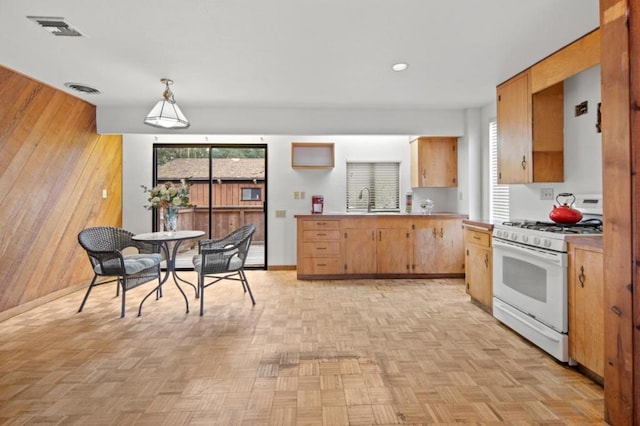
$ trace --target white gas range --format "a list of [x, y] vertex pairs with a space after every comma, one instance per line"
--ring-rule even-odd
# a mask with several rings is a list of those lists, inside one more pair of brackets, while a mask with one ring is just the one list
[[575, 207], [583, 213], [585, 219], [575, 224], [560, 224], [542, 221], [516, 220], [495, 225], [493, 233], [493, 290], [494, 294], [493, 307], [493, 316], [559, 360], [565, 362], [571, 362], [568, 355], [567, 251], [565, 239], [566, 235], [602, 235], [602, 195], [576, 196]]

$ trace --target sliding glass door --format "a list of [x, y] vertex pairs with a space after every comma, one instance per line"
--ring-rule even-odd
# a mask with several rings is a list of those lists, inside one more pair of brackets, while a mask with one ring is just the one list
[[[176, 182], [185, 178], [190, 185], [190, 201], [193, 207], [180, 209], [178, 219], [178, 229], [193, 229], [205, 231], [205, 238], [221, 238], [244, 224], [253, 223], [256, 228], [246, 265], [247, 267], [266, 268], [266, 205], [267, 183], [266, 178], [267, 152], [266, 145], [214, 145], [208, 144], [178, 145], [156, 144], [154, 148], [154, 185], [169, 181]], [[197, 252], [197, 241], [186, 241], [180, 248], [176, 266], [183, 269], [191, 269], [191, 256]], [[154, 219], [153, 230], [163, 230], [162, 216], [158, 214]]]

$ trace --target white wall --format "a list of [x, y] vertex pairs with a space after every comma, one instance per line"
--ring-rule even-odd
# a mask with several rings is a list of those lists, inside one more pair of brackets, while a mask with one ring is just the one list
[[[565, 80], [564, 91], [564, 183], [541, 183], [522, 185], [510, 185], [510, 215], [512, 219], [549, 220], [548, 215], [556, 201], [546, 201], [540, 200], [540, 188], [553, 188], [555, 195], [562, 192], [586, 194], [591, 193], [602, 193], [602, 158], [601, 133], [597, 133], [595, 125], [597, 121], [597, 104], [601, 101], [600, 86], [600, 66], [596, 66]], [[574, 117], [574, 106], [588, 100], [588, 113], [578, 117]]]

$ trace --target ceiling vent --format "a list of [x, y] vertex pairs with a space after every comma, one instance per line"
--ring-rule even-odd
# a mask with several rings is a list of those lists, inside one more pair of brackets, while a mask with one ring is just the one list
[[39, 25], [48, 32], [56, 36], [84, 37], [82, 34], [63, 18], [59, 17], [48, 17], [30, 16], [26, 17]]
[[85, 94], [98, 94], [102, 93], [99, 90], [89, 86], [83, 84], [77, 83], [68, 82], [64, 84], [64, 85], [69, 88], [82, 93]]

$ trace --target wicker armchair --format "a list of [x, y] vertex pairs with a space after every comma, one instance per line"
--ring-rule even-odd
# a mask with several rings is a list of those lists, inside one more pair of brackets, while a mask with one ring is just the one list
[[[126, 292], [143, 284], [158, 279], [158, 285], [146, 295], [140, 304], [138, 311], [140, 317], [143, 302], [155, 291], [160, 289], [160, 266], [162, 259], [160, 252], [161, 246], [157, 244], [132, 240], [134, 234], [124, 229], [113, 227], [93, 227], [82, 230], [78, 235], [79, 244], [84, 248], [88, 255], [94, 275], [78, 311], [82, 312], [83, 308], [92, 289], [96, 286], [114, 282], [122, 289], [121, 318], [125, 316], [125, 310]], [[138, 254], [124, 254], [123, 250], [130, 247], [137, 249]], [[97, 282], [100, 277], [110, 277], [113, 279]]]
[[[256, 303], [244, 271], [244, 267], [253, 235], [256, 229], [253, 224], [248, 224], [237, 229], [228, 235], [220, 239], [199, 240], [199, 254], [193, 257], [194, 268], [198, 274], [198, 292], [200, 300], [200, 316], [204, 311], [204, 289], [220, 281], [227, 279], [241, 282], [244, 291], [249, 293], [253, 306]], [[212, 281], [206, 282], [208, 277]]]

